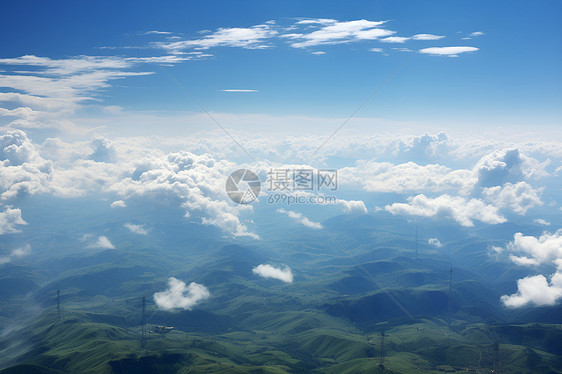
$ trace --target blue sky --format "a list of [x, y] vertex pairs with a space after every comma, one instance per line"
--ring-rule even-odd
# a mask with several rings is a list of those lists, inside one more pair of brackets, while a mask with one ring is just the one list
[[[509, 126], [514, 124], [555, 127], [561, 120], [562, 84], [562, 28], [559, 21], [561, 3], [552, 1], [526, 2], [521, 1], [467, 2], [434, 1], [421, 3], [413, 1], [357, 2], [168, 2], [160, 4], [142, 4], [127, 2], [92, 1], [47, 3], [22, 1], [2, 3], [3, 20], [0, 25], [2, 42], [1, 58], [15, 58], [26, 55], [66, 60], [75, 56], [107, 56], [132, 57], [165, 56], [169, 51], [154, 47], [154, 42], [186, 41], [204, 38], [222, 28], [249, 28], [273, 20], [272, 29], [278, 34], [261, 40], [270, 48], [252, 49], [236, 46], [218, 46], [200, 51], [213, 56], [166, 65], [168, 70], [210, 111], [224, 113], [258, 113], [276, 116], [293, 115], [326, 118], [345, 118], [401, 64], [411, 58], [401, 71], [358, 115], [398, 121], [436, 123], [442, 127], [490, 125]], [[147, 111], [201, 111], [155, 64], [136, 64], [127, 70], [155, 73], [108, 81], [109, 86], [95, 91], [96, 104], [121, 107], [128, 113]], [[292, 33], [286, 28], [303, 19], [330, 19], [342, 22], [361, 20], [386, 22], [376, 27], [395, 32], [389, 36], [409, 37], [419, 34], [430, 34], [444, 37], [436, 40], [408, 40], [401, 43], [383, 43], [379, 38], [297, 48], [290, 47], [291, 40], [278, 35]], [[459, 54], [457, 58], [418, 53], [423, 48], [451, 46], [473, 47], [479, 50]], [[34, 67], [22, 65], [1, 66], [5, 70], [30, 70]], [[221, 92], [225, 89], [251, 89], [259, 92], [245, 93]], [[142, 34], [148, 31], [165, 31], [171, 34]], [[462, 40], [476, 31], [484, 34]], [[409, 48], [411, 52], [398, 51], [392, 48]], [[181, 52], [193, 52], [194, 48], [183, 48]], [[382, 48], [383, 52], [372, 52], [371, 48]], [[1, 92], [10, 92], [10, 88], [0, 88]], [[302, 28], [296, 32], [315, 31]], [[325, 52], [321, 56], [311, 52]]]

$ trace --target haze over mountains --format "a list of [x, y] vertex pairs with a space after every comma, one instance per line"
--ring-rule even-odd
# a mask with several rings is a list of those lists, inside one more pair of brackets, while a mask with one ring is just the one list
[[[339, 203], [282, 207], [267, 203], [267, 194], [254, 204], [240, 206], [228, 201], [222, 188], [220, 170], [236, 169], [239, 165], [184, 151], [132, 161], [121, 140], [64, 145], [82, 151], [63, 162], [43, 157], [45, 144], [35, 146], [22, 131], [4, 134], [4, 174], [21, 181], [3, 192], [11, 204], [4, 211], [2, 283], [3, 367], [9, 370], [129, 372], [135, 370], [181, 371], [187, 368], [210, 371], [259, 369], [266, 372], [359, 371], [378, 368], [381, 330], [386, 333], [386, 368], [394, 372], [431, 372], [448, 367], [459, 371], [479, 366], [492, 367], [493, 353], [479, 364], [480, 351], [500, 342], [502, 366], [514, 372], [555, 372], [561, 364], [559, 287], [556, 270], [559, 253], [559, 207], [553, 204], [560, 192], [550, 187], [559, 179], [554, 165], [516, 149], [487, 153], [472, 167], [452, 169], [430, 162], [373, 162], [339, 169]], [[146, 349], [139, 348], [141, 297], [147, 297], [147, 326], [174, 326], [169, 334], [149, 333]], [[441, 135], [414, 138], [403, 153], [410, 153], [427, 138], [426, 150], [449, 140]], [[101, 143], [113, 156], [113, 161], [88, 161]], [[62, 320], [56, 322], [56, 290], [61, 290]], [[364, 191], [346, 180], [360, 174]], [[266, 179], [268, 169], [256, 163], [253, 168]], [[450, 186], [466, 186], [455, 194]], [[411, 169], [400, 176], [397, 169]], [[76, 346], [85, 356], [75, 355]]]

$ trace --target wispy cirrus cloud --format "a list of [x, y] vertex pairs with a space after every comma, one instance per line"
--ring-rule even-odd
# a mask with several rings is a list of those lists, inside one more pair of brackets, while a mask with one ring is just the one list
[[31, 247], [28, 243], [22, 247], [17, 248], [11, 251], [8, 255], [2, 256], [0, 256], [0, 265], [2, 265], [13, 261], [13, 260], [21, 258], [27, 256], [32, 253], [31, 252]]
[[293, 211], [288, 211], [282, 208], [277, 210], [277, 212], [285, 214], [290, 218], [303, 225], [309, 228], [316, 229], [321, 229], [323, 226], [318, 222], [311, 221], [310, 219], [302, 215], [302, 213]]
[[204, 50], [217, 47], [236, 47], [246, 49], [262, 49], [270, 47], [269, 40], [278, 33], [270, 22], [249, 27], [220, 28], [213, 32], [207, 33], [201, 38], [189, 39], [173, 41], [163, 41], [151, 43], [154, 47], [163, 49], [171, 53], [176, 53], [181, 52], [187, 49]]
[[321, 45], [339, 44], [364, 40], [372, 40], [388, 36], [395, 34], [395, 31], [389, 30], [382, 28], [386, 21], [370, 21], [365, 19], [349, 21], [339, 21], [332, 19], [305, 19], [297, 22], [295, 26], [304, 25], [308, 27], [298, 33], [294, 32], [290, 34], [291, 41], [290, 45], [295, 48], [303, 48]]
[[138, 225], [127, 222], [127, 223], [124, 224], [124, 227], [128, 229], [130, 232], [141, 235], [146, 235], [148, 234], [148, 230], [144, 228], [144, 225]]

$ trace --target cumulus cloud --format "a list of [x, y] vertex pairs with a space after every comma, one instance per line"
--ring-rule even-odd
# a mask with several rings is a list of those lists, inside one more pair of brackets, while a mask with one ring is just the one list
[[507, 182], [514, 183], [531, 178], [539, 178], [548, 175], [545, 169], [549, 162], [548, 160], [542, 163], [535, 159], [527, 156], [515, 148], [510, 149], [504, 149], [495, 151], [484, 156], [475, 165], [474, 170], [478, 176], [478, 184], [483, 187], [500, 186]]
[[534, 207], [544, 205], [539, 196], [539, 192], [526, 182], [521, 181], [515, 184], [509, 183], [504, 184], [502, 187], [499, 186], [484, 188], [482, 192], [482, 196], [491, 203], [500, 208], [507, 208], [521, 215], [525, 214], [527, 210]]
[[507, 248], [511, 253], [524, 255], [523, 257], [519, 256], [513, 256], [513, 260], [520, 260], [524, 257], [532, 259], [535, 264], [548, 264], [562, 258], [562, 229], [560, 229], [553, 233], [551, 233], [546, 231], [538, 237], [530, 236], [526, 236], [519, 232], [515, 234], [513, 240], [508, 243]]
[[190, 310], [198, 304], [211, 297], [209, 290], [203, 285], [193, 282], [187, 286], [186, 283], [171, 276], [168, 280], [168, 288], [164, 291], [154, 293], [153, 298], [158, 308], [165, 310], [172, 310], [177, 309]]
[[28, 243], [25, 246], [12, 250], [8, 255], [4, 256], [0, 256], [0, 265], [11, 262], [15, 259], [21, 258], [27, 256], [32, 253], [31, 252], [31, 247]]
[[319, 222], [315, 222], [302, 215], [303, 214], [298, 212], [292, 211], [288, 211], [284, 209], [280, 208], [282, 209], [277, 209], [277, 212], [285, 214], [297, 222], [307, 227], [314, 229], [320, 229], [323, 227]]
[[208, 154], [198, 155], [187, 152], [179, 152], [160, 157], [147, 158], [136, 162], [128, 177], [117, 181], [107, 189], [126, 198], [133, 196], [157, 196], [161, 194], [170, 194], [177, 197], [182, 201], [182, 205], [186, 210], [186, 217], [190, 217], [195, 213], [201, 213], [201, 222], [205, 224], [214, 225], [235, 236], [245, 236], [258, 239], [257, 235], [249, 231], [248, 227], [240, 220], [240, 216], [253, 211], [252, 205], [231, 204], [224, 191], [224, 185], [226, 178], [237, 167], [232, 162], [216, 160]]
[[32, 143], [27, 137], [26, 133], [20, 130], [12, 130], [0, 135], [0, 200], [8, 200], [23, 194], [33, 194], [43, 192], [47, 192], [49, 189], [48, 185], [52, 177], [53, 169], [53, 163], [42, 158], [36, 150]]
[[517, 308], [525, 306], [529, 304], [533, 304], [537, 306], [548, 306], [555, 305], [558, 301], [562, 299], [562, 261], [559, 261], [559, 266], [557, 270], [550, 278], [550, 282], [542, 275], [529, 276], [518, 280], [517, 283], [518, 291], [514, 294], [501, 296], [501, 300], [506, 307], [513, 308]]
[[[238, 205], [231, 203], [224, 191], [225, 177], [242, 165], [225, 160], [236, 152], [227, 140], [215, 135], [182, 139], [165, 139], [134, 138], [108, 139], [94, 136], [94, 140], [66, 143], [59, 139], [48, 139], [41, 145], [34, 145], [23, 131], [15, 130], [0, 135], [0, 200], [10, 200], [21, 194], [51, 193], [60, 196], [82, 196], [92, 192], [117, 197], [112, 207], [126, 206], [125, 201], [131, 198], [177, 199], [177, 203], [184, 208], [186, 217], [219, 228], [229, 235], [258, 238], [251, 228], [252, 222], [246, 219], [254, 212], [252, 205]], [[338, 170], [338, 184], [345, 188], [361, 186], [365, 191], [406, 194], [459, 194], [468, 203], [472, 197], [502, 209], [509, 209], [523, 213], [532, 206], [541, 205], [539, 195], [542, 190], [533, 187], [526, 181], [549, 175], [546, 171], [547, 161], [540, 162], [519, 150], [529, 145], [519, 145], [515, 148], [501, 147], [500, 151], [489, 153], [493, 144], [468, 143], [460, 146], [457, 140], [451, 140], [443, 133], [418, 136], [349, 136], [342, 134], [342, 142], [326, 146], [328, 156], [348, 158], [365, 156], [369, 151], [378, 159], [357, 161], [356, 165]], [[295, 157], [309, 149], [314, 142], [310, 137], [279, 138], [274, 136], [256, 135], [252, 138], [236, 135], [254, 153], [269, 159], [280, 157]], [[366, 209], [362, 201], [347, 201], [338, 199], [336, 204], [346, 213], [364, 213]], [[451, 160], [452, 153], [456, 164], [461, 159], [472, 159], [476, 166], [456, 169], [435, 162]], [[265, 176], [272, 165], [262, 162], [246, 166]], [[111, 157], [101, 161], [104, 157], [91, 157], [96, 150], [111, 150]], [[380, 162], [380, 158], [420, 160], [417, 162]], [[302, 216], [302, 223], [314, 228], [320, 226]], [[537, 145], [533, 152], [543, 148], [549, 152], [557, 147]], [[174, 152], [167, 149], [190, 149], [194, 152]], [[204, 151], [216, 152], [219, 156], [212, 156]], [[290, 169], [304, 165], [289, 165]]]
[[474, 52], [480, 49], [475, 47], [461, 46], [455, 46], [453, 47], [433, 47], [421, 49], [419, 52], [425, 54], [434, 55], [438, 55], [452, 57], [458, 57], [459, 54], [464, 53], [470, 52]]
[[509, 257], [516, 264], [520, 266], [527, 266], [536, 267], [540, 265], [556, 265], [556, 272], [550, 276], [550, 283], [544, 275], [540, 274], [519, 279], [517, 283], [518, 289], [517, 293], [510, 295], [502, 295], [501, 300], [507, 307], [516, 308], [531, 304], [539, 306], [546, 305], [555, 305], [562, 297], [562, 228], [554, 233], [544, 232], [540, 237], [526, 236], [521, 233], [516, 233], [513, 240], [508, 244], [506, 249], [512, 253]]
[[428, 239], [428, 244], [434, 246], [438, 248], [441, 248], [443, 246], [438, 238], [432, 238]]
[[111, 208], [122, 208], [127, 207], [126, 203], [122, 200], [115, 200], [117, 201], [113, 201], [110, 205]]
[[431, 198], [421, 194], [407, 199], [409, 203], [396, 203], [386, 206], [385, 209], [394, 215], [400, 214], [427, 217], [434, 217], [452, 219], [463, 226], [470, 227], [474, 225], [473, 221], [476, 220], [486, 223], [493, 224], [502, 223], [507, 220], [498, 212], [498, 208], [487, 204], [480, 200], [475, 198], [468, 200], [462, 197], [451, 196], [446, 194], [435, 198]]
[[269, 278], [276, 279], [282, 281], [286, 283], [292, 283], [294, 278], [293, 274], [290, 268], [287, 266], [283, 269], [274, 267], [274, 266], [267, 264], [261, 264], [256, 267], [252, 269], [253, 273], [264, 278]]
[[363, 201], [338, 199], [337, 204], [343, 207], [345, 213], [354, 213], [365, 214], [367, 213], [367, 209]]
[[21, 231], [16, 227], [19, 225], [28, 225], [23, 219], [21, 215], [21, 210], [16, 208], [12, 208], [8, 206], [9, 207], [5, 207], [3, 211], [0, 211], [0, 235], [4, 234], [17, 233]]
[[115, 161], [116, 152], [114, 147], [109, 140], [103, 137], [99, 136], [100, 137], [95, 137], [92, 141], [92, 148], [94, 149], [91, 155], [90, 154], [90, 159], [97, 162], [111, 162]]
[[437, 192], [450, 190], [455, 191], [466, 191], [471, 189], [476, 181], [475, 177], [471, 171], [463, 169], [453, 170], [445, 166], [437, 164], [421, 165], [411, 162], [400, 164], [395, 164], [388, 162], [366, 161], [358, 160], [355, 167], [342, 168], [339, 173], [342, 184], [357, 185], [362, 185], [365, 190], [371, 192], [383, 192], [402, 193], [428, 191]]
[[133, 233], [141, 235], [146, 235], [149, 233], [148, 232], [144, 227], [144, 225], [137, 225], [130, 223], [125, 223], [124, 226], [126, 228]]
[[[100, 236], [94, 241], [87, 245], [87, 248], [106, 249], [115, 249], [115, 247], [106, 236]], [[89, 235], [85, 235], [84, 239], [89, 239], [92, 237]]]

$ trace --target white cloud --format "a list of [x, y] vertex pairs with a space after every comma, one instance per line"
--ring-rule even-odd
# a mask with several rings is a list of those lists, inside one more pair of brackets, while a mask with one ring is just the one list
[[144, 225], [137, 225], [130, 223], [125, 223], [124, 226], [126, 228], [133, 233], [141, 235], [146, 235], [149, 233], [148, 232], [144, 227]]
[[454, 46], [452, 47], [433, 47], [421, 49], [419, 52], [425, 54], [435, 55], [439, 55], [451, 57], [458, 57], [458, 54], [470, 52], [474, 52], [480, 49], [475, 47], [461, 46]]
[[316, 55], [324, 55], [327, 53], [323, 51], [313, 51], [315, 52], [311, 52], [311, 54]]
[[380, 28], [386, 21], [370, 21], [366, 20], [340, 21], [328, 19], [314, 20], [301, 20], [295, 24], [313, 28], [313, 30], [306, 29], [299, 33], [291, 33], [289, 39], [292, 39], [291, 46], [295, 48], [302, 48], [321, 45], [337, 44], [365, 40], [372, 40], [391, 35], [396, 32]]
[[277, 209], [277, 212], [285, 214], [297, 222], [307, 227], [314, 229], [320, 229], [323, 227], [319, 222], [315, 222], [302, 215], [303, 214], [298, 212], [292, 211], [288, 211], [284, 209], [280, 208], [282, 209]]
[[430, 34], [417, 34], [412, 36], [412, 39], [417, 40], [438, 40], [444, 38], [445, 36], [436, 35]]
[[408, 48], [402, 47], [398, 48], [392, 48], [392, 50], [403, 52], [413, 52], [413, 50]]
[[486, 188], [483, 189], [482, 194], [484, 198], [499, 208], [508, 208], [516, 213], [523, 215], [527, 212], [527, 210], [536, 206], [542, 206], [543, 204], [539, 196], [539, 192], [526, 182], [521, 181], [515, 184], [509, 183], [504, 184], [503, 187], [498, 186]]
[[357, 200], [349, 200], [338, 199], [336, 204], [341, 205], [343, 208], [345, 213], [354, 213], [365, 214], [367, 213], [367, 209], [363, 201]]
[[478, 176], [478, 184], [483, 187], [500, 186], [507, 182], [514, 183], [532, 178], [540, 178], [548, 175], [545, 169], [550, 161], [547, 160], [542, 163], [535, 159], [527, 156], [521, 152], [516, 148], [507, 148], [492, 152], [482, 157], [475, 166], [474, 169]]
[[115, 247], [106, 236], [99, 236], [96, 241], [91, 243], [87, 245], [87, 248], [106, 249], [115, 249]]
[[392, 36], [386, 38], [380, 39], [381, 42], [390, 43], [403, 43], [411, 38], [405, 37]]
[[539, 265], [538, 261], [535, 259], [524, 256], [518, 256], [510, 255], [509, 257], [511, 261], [520, 266], [535, 266]]
[[508, 307], [516, 308], [531, 304], [539, 306], [546, 305], [555, 305], [562, 297], [562, 229], [561, 229], [552, 234], [546, 231], [538, 238], [531, 236], [525, 236], [521, 233], [515, 233], [513, 241], [507, 244], [507, 249], [512, 253], [524, 255], [517, 255], [511, 254], [510, 259], [516, 264], [520, 266], [529, 266], [550, 265], [554, 264], [557, 268], [555, 273], [550, 276], [550, 284], [544, 275], [538, 275], [526, 277], [518, 280], [518, 290], [516, 294], [502, 296], [501, 301]]
[[443, 246], [438, 238], [432, 238], [428, 239], [428, 244], [434, 246], [438, 248], [441, 248]]
[[17, 258], [21, 258], [27, 256], [32, 253], [31, 252], [31, 247], [28, 243], [24, 246], [13, 250], [6, 256], [0, 256], [0, 265], [11, 262], [12, 261]]
[[156, 42], [152, 44], [156, 47], [162, 48], [172, 53], [175, 53], [187, 49], [194, 49], [203, 50], [218, 47], [236, 47], [248, 49], [261, 49], [269, 47], [268, 40], [278, 33], [271, 24], [263, 24], [245, 28], [220, 28], [213, 32], [206, 34], [203, 38], [191, 39], [169, 42]]
[[4, 234], [17, 233], [21, 231], [16, 227], [19, 225], [28, 225], [22, 218], [20, 209], [16, 209], [9, 207], [5, 207], [4, 211], [0, 211], [0, 235]]
[[536, 218], [538, 219], [534, 219], [533, 222], [538, 224], [546, 226], [550, 226], [551, 224], [551, 223], [541, 218]]
[[556, 304], [562, 297], [562, 269], [559, 267], [557, 271], [551, 275], [550, 284], [547, 280], [545, 276], [541, 275], [530, 276], [518, 280], [517, 284], [518, 288], [517, 293], [510, 295], [504, 295], [500, 297], [505, 306], [512, 308], [517, 308], [525, 306], [529, 304], [533, 304], [537, 306], [548, 306]]
[[490, 253], [495, 255], [499, 255], [503, 253], [504, 249], [503, 247], [490, 245], [488, 248]]
[[[545, 231], [541, 236], [537, 238], [533, 236], [526, 236], [521, 233], [515, 233], [512, 241], [507, 245], [507, 249], [514, 254], [522, 254], [527, 256], [534, 261], [535, 264], [548, 264], [557, 261], [558, 259], [562, 259], [562, 229], [552, 233]], [[521, 257], [513, 255], [512, 260], [516, 261], [518, 260], [529, 263], [529, 261], [521, 260], [525, 256]]]
[[163, 31], [159, 31], [153, 30], [151, 31], [147, 31], [142, 34], [149, 35], [153, 34], [156, 35], [167, 35], [171, 34], [171, 32]]
[[198, 304], [211, 297], [209, 290], [203, 285], [193, 282], [186, 286], [186, 283], [171, 276], [168, 280], [168, 288], [164, 291], [154, 293], [153, 298], [157, 306], [163, 310], [172, 310], [177, 309], [190, 310]]
[[139, 160], [130, 166], [129, 173], [124, 179], [117, 180], [108, 187], [109, 190], [126, 198], [133, 196], [149, 196], [156, 197], [160, 194], [169, 194], [180, 199], [188, 217], [197, 211], [202, 213], [201, 222], [205, 224], [214, 225], [235, 236], [245, 236], [258, 239], [257, 235], [249, 231], [247, 226], [239, 220], [240, 215], [252, 212], [254, 208], [250, 205], [231, 204], [224, 190], [225, 177], [236, 169], [236, 165], [227, 161], [216, 160], [208, 154], [198, 155], [187, 152], [180, 152], [158, 157], [151, 157]]
[[243, 93], [258, 92], [258, 90], [250, 89], [223, 89], [222, 92], [239, 92]]
[[274, 267], [268, 264], [261, 264], [256, 267], [252, 269], [253, 273], [260, 276], [264, 278], [270, 278], [277, 279], [286, 283], [292, 283], [294, 278], [293, 274], [290, 268], [286, 266], [284, 269]]
[[477, 32], [473, 32], [468, 35], [471, 37], [475, 37], [485, 35], [485, 33], [481, 31], [475, 31]]
[[389, 162], [363, 161], [359, 160], [354, 167], [344, 167], [338, 173], [341, 178], [341, 184], [352, 185], [362, 185], [365, 190], [371, 192], [384, 192], [399, 193], [429, 191], [433, 192], [448, 191], [457, 191], [466, 192], [472, 188], [476, 180], [472, 171], [463, 169], [456, 170], [437, 164], [420, 165], [410, 162], [396, 165]]
[[486, 204], [480, 200], [473, 198], [469, 200], [461, 197], [450, 196], [446, 194], [435, 198], [431, 198], [422, 194], [408, 198], [408, 203], [396, 203], [386, 206], [385, 209], [394, 215], [400, 214], [427, 217], [436, 217], [454, 220], [462, 226], [470, 227], [474, 225], [472, 221], [477, 220], [485, 223], [494, 224], [506, 222], [506, 219], [498, 213], [498, 208]]
[[117, 201], [113, 201], [110, 205], [111, 208], [118, 208], [118, 207], [122, 208], [127, 207], [126, 203], [122, 200], [115, 200]]

